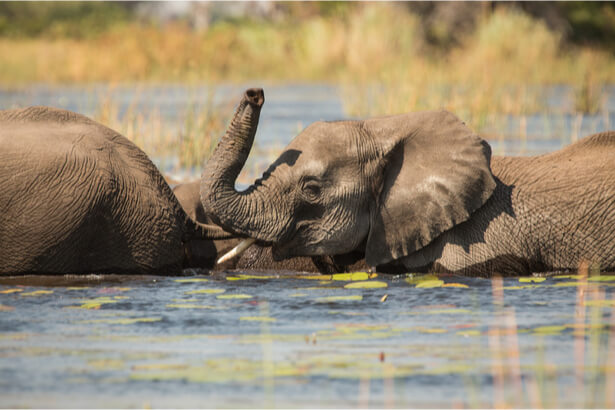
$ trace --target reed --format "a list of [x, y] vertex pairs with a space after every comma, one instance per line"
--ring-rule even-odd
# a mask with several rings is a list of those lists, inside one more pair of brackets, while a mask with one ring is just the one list
[[177, 111], [181, 113], [179, 118], [168, 118], [161, 114], [159, 108], [154, 108], [148, 111], [135, 107], [138, 100], [139, 90], [137, 87], [132, 102], [121, 115], [119, 105], [111, 96], [112, 89], [102, 96], [93, 116], [95, 120], [119, 132], [145, 151], [165, 174], [175, 175], [177, 179], [198, 175], [197, 169], [202, 165], [203, 160], [209, 157], [215, 146], [219, 137], [224, 133], [232, 111], [232, 107], [214, 105], [214, 93], [210, 93], [202, 106], [198, 106], [193, 102], [187, 101], [185, 107]]

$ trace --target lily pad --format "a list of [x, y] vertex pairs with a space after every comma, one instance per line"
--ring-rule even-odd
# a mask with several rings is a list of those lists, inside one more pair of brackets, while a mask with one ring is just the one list
[[268, 322], [275, 322], [276, 320], [275, 318], [264, 316], [249, 316], [247, 317], [240, 317], [239, 321], [249, 321]]
[[20, 292], [23, 292], [24, 289], [20, 288], [10, 288], [12, 289], [7, 289], [0, 291], [0, 294], [8, 294]]
[[219, 299], [246, 299], [253, 298], [253, 296], [245, 294], [229, 294], [225, 295], [220, 295], [216, 297]]
[[588, 281], [597, 282], [606, 282], [615, 281], [615, 275], [600, 275], [596, 276], [590, 276], [588, 279]]
[[354, 282], [346, 284], [344, 288], [352, 289], [365, 288], [385, 288], [389, 286], [386, 282], [378, 281], [357, 281], [359, 282]]
[[369, 273], [363, 272], [355, 272], [353, 273], [346, 273], [336, 274], [332, 275], [332, 280], [339, 281], [364, 281], [369, 279], [370, 277]]
[[469, 286], [465, 284], [457, 283], [445, 283], [441, 286], [443, 287], [460, 288], [469, 288]]
[[316, 299], [316, 302], [325, 303], [331, 302], [346, 301], [360, 301], [364, 298], [363, 297], [362, 295], [350, 295], [346, 296], [336, 296], [320, 297]]
[[586, 306], [603, 307], [615, 307], [615, 299], [610, 299], [605, 300], [595, 300], [585, 301], [584, 305]]
[[554, 325], [552, 326], [543, 326], [537, 327], [533, 329], [534, 333], [540, 334], [551, 335], [555, 335], [559, 334], [564, 330], [566, 329], [566, 326], [562, 325]]
[[543, 282], [547, 279], [544, 277], [522, 277], [524, 278], [519, 278], [519, 282], [528, 283], [530, 282], [537, 283]]
[[218, 307], [207, 305], [203, 305], [191, 303], [176, 303], [172, 304], [167, 304], [166, 306], [167, 308], [188, 309], [215, 309]]
[[203, 278], [186, 278], [182, 279], [176, 279], [173, 281], [180, 283], [188, 283], [201, 282], [205, 282], [209, 281], [209, 279]]
[[201, 294], [217, 294], [224, 293], [225, 289], [214, 288], [211, 288], [207, 289], [203, 289], [193, 290], [185, 292], [186, 295]]
[[420, 282], [414, 287], [418, 288], [431, 288], [442, 287], [445, 281], [437, 279], [435, 280], [428, 280]]
[[21, 296], [38, 296], [50, 294], [54, 293], [53, 291], [49, 290], [38, 290], [36, 291], [24, 293], [20, 293]]
[[163, 319], [160, 317], [147, 317], [143, 318], [130, 318], [108, 319], [101, 319], [87, 320], [76, 322], [82, 324], [115, 324], [128, 325], [138, 323], [142, 323], [157, 322]]

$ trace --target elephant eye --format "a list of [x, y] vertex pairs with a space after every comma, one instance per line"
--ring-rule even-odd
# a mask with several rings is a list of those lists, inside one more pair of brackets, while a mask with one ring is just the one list
[[305, 196], [310, 200], [317, 200], [320, 196], [321, 192], [321, 188], [318, 184], [313, 181], [309, 181], [304, 184], [303, 189]]

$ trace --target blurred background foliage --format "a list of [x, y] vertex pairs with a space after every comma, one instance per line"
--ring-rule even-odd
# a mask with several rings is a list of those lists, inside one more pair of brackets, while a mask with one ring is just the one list
[[0, 2], [0, 84], [11, 85], [34, 82], [61, 83], [158, 81], [205, 82], [259, 80], [282, 81], [338, 81], [352, 76], [377, 81], [404, 68], [426, 67], [459, 72], [460, 76], [481, 75], [490, 68], [507, 82], [521, 80], [532, 83], [576, 82], [584, 64], [597, 64], [594, 76], [611, 82], [614, 76], [611, 64], [615, 50], [615, 5], [610, 2], [436, 2], [384, 3], [336, 2], [179, 2], [175, 3], [121, 2]]
[[[263, 1], [259, 2], [0, 2], [0, 86], [7, 89], [37, 84], [134, 84], [155, 83], [196, 84], [246, 83], [253, 84], [324, 82], [340, 86], [344, 109], [349, 116], [369, 116], [438, 108], [450, 109], [479, 131], [499, 130], [502, 116], [516, 116], [525, 124], [525, 115], [549, 112], [548, 91], [552, 85], [566, 85], [573, 93], [563, 115], [598, 115], [609, 118], [607, 108], [608, 86], [615, 84], [615, 2], [279, 2]], [[209, 123], [224, 127], [213, 106], [210, 113], [195, 121], [194, 129], [205, 133]], [[116, 127], [126, 132], [135, 121]], [[100, 112], [113, 111], [108, 107], [101, 107]]]

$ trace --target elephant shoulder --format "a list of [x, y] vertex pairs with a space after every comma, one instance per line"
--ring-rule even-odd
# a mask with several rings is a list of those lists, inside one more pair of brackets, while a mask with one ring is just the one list
[[598, 149], [601, 150], [606, 149], [615, 152], [615, 131], [607, 131], [605, 132], [597, 133], [586, 137], [568, 147], [567, 150], [571, 151], [592, 150]]
[[545, 160], [574, 161], [577, 167], [582, 164], [578, 161], [582, 158], [586, 158], [585, 166], [595, 167], [604, 162], [612, 163], [615, 159], [615, 131], [607, 131], [588, 136], [556, 152], [542, 156]]

